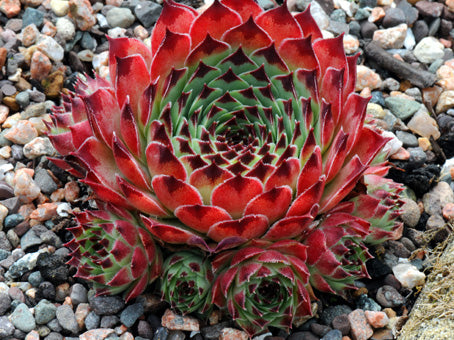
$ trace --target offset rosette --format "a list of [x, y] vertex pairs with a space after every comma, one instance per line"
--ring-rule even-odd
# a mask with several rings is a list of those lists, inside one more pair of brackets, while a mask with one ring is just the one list
[[367, 100], [353, 92], [356, 78], [356, 57], [346, 57], [341, 37], [324, 39], [308, 10], [293, 16], [284, 5], [264, 12], [253, 0], [216, 0], [207, 10], [200, 14], [189, 7], [167, 0], [151, 36], [151, 49], [138, 40], [125, 38], [111, 39], [109, 54], [110, 80], [90, 79], [79, 83], [76, 92], [63, 98], [63, 106], [54, 110], [50, 139], [65, 159], [56, 161], [60, 166], [84, 177], [83, 181], [91, 187], [99, 199], [140, 213], [147, 228], [161, 242], [192, 245], [207, 251], [218, 251], [235, 247], [257, 238], [273, 241], [298, 237], [317, 216], [334, 208], [347, 196], [387, 140], [372, 127], [364, 125]]
[[312, 290], [308, 284], [309, 272], [305, 264], [307, 256], [305, 246], [295, 240], [283, 240], [274, 242], [254, 240], [240, 250], [227, 251], [217, 256], [213, 263], [213, 267], [217, 276], [213, 289], [213, 302], [220, 307], [226, 306], [233, 319], [251, 336], [264, 331], [270, 326], [287, 329], [291, 328], [293, 319], [299, 316], [311, 315], [311, 296]]
[[352, 205], [347, 203], [338, 206], [338, 208], [325, 215], [322, 219], [314, 223], [313, 229], [302, 237], [302, 243], [306, 245], [309, 251], [306, 263], [310, 272], [310, 283], [312, 287], [320, 291], [338, 294], [344, 296], [347, 288], [355, 289], [354, 281], [363, 278], [369, 278], [365, 264], [367, 260], [372, 257], [368, 252], [367, 248], [363, 243], [364, 238], [369, 234], [370, 223], [358, 217], [351, 215], [351, 211]]
[[161, 277], [161, 286], [162, 298], [170, 303], [171, 307], [184, 314], [193, 313], [206, 314], [210, 311], [212, 306], [211, 299], [211, 289], [214, 277], [212, 271], [209, 259], [196, 252], [183, 251], [174, 254], [167, 258], [163, 266], [164, 270]]
[[82, 278], [93, 282], [97, 295], [124, 293], [126, 301], [134, 298], [144, 291], [147, 285], [155, 280], [161, 274], [162, 262], [162, 256], [160, 250], [155, 244], [151, 235], [131, 214], [107, 208], [102, 211], [90, 211], [77, 214], [78, 227], [68, 229], [75, 237], [65, 245], [72, 251], [72, 258], [68, 263], [77, 267], [76, 277]]
[[[358, 192], [358, 196], [354, 197], [350, 201], [354, 203], [354, 208], [352, 214], [370, 222], [370, 234], [365, 238], [365, 242], [371, 244], [378, 244], [390, 239], [398, 239], [402, 236], [403, 223], [397, 219], [402, 212], [401, 208], [404, 203], [401, 199], [400, 194], [404, 189], [402, 185], [373, 172], [373, 167], [363, 177], [361, 184], [362, 191]], [[382, 166], [382, 171], [387, 172], [388, 168]]]

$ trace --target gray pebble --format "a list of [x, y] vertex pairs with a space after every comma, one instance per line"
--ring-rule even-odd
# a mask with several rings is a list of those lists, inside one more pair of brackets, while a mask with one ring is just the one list
[[131, 26], [134, 22], [135, 18], [130, 9], [126, 8], [122, 8], [114, 7], [107, 12], [106, 17], [107, 21], [111, 27], [116, 27], [127, 28]]
[[23, 119], [28, 119], [32, 117], [38, 117], [46, 113], [46, 105], [43, 101], [42, 103], [39, 103], [33, 104], [27, 107], [21, 115], [22, 120]]
[[58, 307], [57, 306], [56, 315], [57, 319], [63, 329], [73, 334], [77, 334], [79, 330], [78, 324], [74, 313], [72, 309], [69, 305], [62, 305]]
[[4, 181], [0, 181], [0, 199], [4, 199], [14, 197], [14, 189]]
[[9, 241], [6, 236], [5, 232], [1, 231], [0, 232], [0, 249], [6, 250], [7, 251], [11, 251], [12, 249], [12, 247]]
[[30, 230], [22, 236], [21, 239], [20, 244], [21, 242], [21, 248], [25, 251], [30, 248], [34, 246], [36, 246], [42, 244], [42, 242], [41, 238], [37, 236], [33, 230]]
[[174, 331], [171, 331], [168, 335], [167, 340], [183, 340], [185, 339], [185, 335], [182, 331], [178, 330]]
[[337, 316], [345, 314], [349, 314], [352, 310], [349, 306], [345, 305], [336, 305], [334, 306], [330, 306], [323, 310], [322, 314], [321, 315], [321, 321], [326, 325], [331, 325], [332, 322]]
[[20, 223], [24, 221], [24, 217], [20, 214], [13, 214], [6, 216], [6, 218], [4, 220], [4, 226], [7, 228], [12, 228], [16, 226]]
[[385, 28], [388, 28], [396, 26], [403, 23], [406, 23], [406, 18], [404, 12], [399, 8], [389, 8], [386, 10], [386, 14], [383, 19], [382, 24]]
[[346, 23], [346, 20], [347, 16], [345, 12], [341, 9], [336, 9], [331, 13], [330, 18], [331, 20], [343, 23]]
[[12, 144], [13, 143], [4, 137], [4, 135], [11, 129], [9, 128], [5, 128], [7, 129], [3, 129], [0, 133], [0, 147], [7, 146], [11, 146]]
[[30, 274], [28, 278], [28, 282], [34, 287], [38, 287], [43, 281], [43, 279], [40, 272], [39, 271], [35, 271]]
[[331, 330], [320, 339], [322, 340], [342, 340], [342, 333], [340, 330], [334, 329], [335, 330]]
[[90, 301], [90, 308], [99, 315], [113, 315], [117, 313], [124, 308], [124, 302], [122, 298], [118, 296], [99, 296], [97, 297], [93, 297]]
[[377, 6], [377, 0], [360, 0], [359, 3], [359, 7], [362, 8], [366, 7], [373, 8]]
[[355, 36], [359, 38], [360, 36], [360, 32], [361, 28], [360, 24], [356, 21], [351, 21], [349, 24], [349, 30], [350, 34]]
[[33, 253], [29, 253], [14, 262], [12, 266], [9, 269], [5, 276], [6, 277], [13, 279], [19, 278], [20, 277], [27, 272], [32, 270], [35, 268], [37, 259], [39, 255], [38, 251]]
[[427, 24], [424, 20], [419, 20], [415, 22], [413, 28], [412, 26], [413, 35], [414, 33], [416, 43], [417, 43], [425, 37], [428, 36], [429, 30], [429, 28]]
[[14, 330], [14, 326], [10, 321], [7, 316], [0, 316], [0, 338], [4, 339], [13, 334], [15, 329]]
[[46, 324], [55, 318], [56, 314], [57, 307], [52, 303], [45, 299], [42, 299], [35, 307], [35, 319], [37, 324]]
[[406, 18], [406, 22], [409, 26], [413, 25], [418, 18], [419, 14], [417, 9], [415, 8], [405, 0], [401, 0], [397, 5], [397, 8], [401, 9], [403, 12]]
[[0, 249], [0, 261], [1, 261], [7, 258], [11, 255], [11, 252], [8, 251], [3, 249]]
[[48, 323], [47, 325], [52, 331], [60, 333], [58, 332], [61, 332], [63, 330], [57, 319], [54, 319], [49, 322]]
[[122, 312], [120, 318], [121, 322], [127, 327], [132, 327], [139, 317], [143, 314], [144, 310], [143, 305], [142, 303], [136, 303], [126, 307]]
[[87, 294], [87, 290], [83, 285], [79, 283], [75, 283], [72, 287], [71, 290], [70, 297], [74, 305], [77, 305], [81, 303], [85, 303], [88, 301]]
[[15, 94], [17, 90], [16, 89], [12, 84], [8, 83], [5, 83], [1, 88], [1, 90], [5, 96], [11, 96]]
[[102, 317], [101, 320], [100, 324], [101, 328], [113, 328], [119, 323], [120, 319], [115, 315], [106, 315]]
[[53, 192], [58, 189], [57, 185], [49, 174], [47, 170], [41, 168], [41, 169], [37, 170], [35, 174], [34, 179], [35, 182], [44, 194], [50, 195]]
[[83, 37], [82, 35], [81, 46], [82, 48], [94, 51], [96, 49], [97, 43], [95, 39], [91, 36], [89, 32], [84, 32]]
[[45, 340], [63, 340], [64, 338], [61, 334], [54, 332], [52, 332], [43, 339]]
[[162, 6], [154, 2], [148, 1], [143, 1], [134, 7], [134, 12], [137, 18], [142, 24], [145, 28], [149, 28], [156, 22], [160, 15], [162, 10]]
[[44, 102], [46, 98], [44, 93], [41, 92], [37, 90], [33, 90], [29, 92], [30, 94], [30, 100], [34, 102], [39, 103]]
[[96, 312], [91, 311], [87, 316], [85, 319], [85, 325], [87, 329], [88, 330], [95, 329], [99, 327], [100, 321], [100, 316], [95, 313]]
[[16, 103], [22, 108], [24, 108], [28, 106], [30, 102], [30, 97], [29, 92], [25, 91], [22, 91], [17, 94], [15, 98], [16, 99]]
[[410, 133], [403, 131], [396, 131], [396, 135], [398, 139], [402, 142], [404, 147], [417, 147], [419, 144], [417, 139], [416, 136]]
[[380, 305], [372, 299], [367, 296], [366, 294], [362, 294], [358, 299], [357, 304], [356, 302], [357, 308], [365, 310], [374, 311], [381, 311], [381, 309], [382, 309]]
[[4, 293], [0, 293], [0, 315], [4, 315], [10, 308], [11, 303], [11, 299], [9, 295]]
[[35, 24], [37, 28], [41, 28], [42, 24], [43, 26], [44, 13], [36, 9], [29, 7], [28, 6], [23, 14], [22, 19], [23, 20], [22, 27], [24, 28], [31, 24]]
[[434, 73], [442, 66], [444, 62], [443, 59], [437, 59], [429, 66], [428, 71]]
[[14, 326], [18, 329], [24, 332], [29, 332], [35, 328], [36, 326], [35, 320], [33, 316], [28, 307], [24, 303], [20, 303], [15, 309], [13, 313], [11, 314], [10, 319]]
[[153, 339], [154, 340], [167, 340], [167, 339], [169, 332], [167, 328], [163, 327], [159, 327], [156, 331], [154, 336]]
[[397, 307], [403, 305], [405, 302], [405, 298], [393, 287], [388, 285], [384, 285], [378, 289], [376, 297], [377, 301], [379, 302], [381, 306], [386, 307]]
[[18, 197], [14, 197], [6, 199], [0, 201], [1, 204], [5, 206], [8, 210], [9, 215], [10, 214], [14, 214], [17, 213], [18, 209], [19, 209], [21, 204], [20, 202], [20, 198]]
[[415, 147], [411, 148], [408, 148], [407, 150], [410, 154], [409, 162], [413, 163], [415, 167], [417, 167], [421, 166], [426, 162], [427, 158], [427, 156], [425, 152], [419, 147]]
[[396, 117], [404, 120], [412, 116], [416, 112], [421, 108], [421, 104], [415, 101], [404, 98], [398, 97], [389, 97], [385, 99], [385, 104]]
[[370, 13], [367, 9], [361, 8], [359, 8], [355, 14], [355, 17], [354, 17], [356, 21], [359, 21], [367, 19], [370, 15]]

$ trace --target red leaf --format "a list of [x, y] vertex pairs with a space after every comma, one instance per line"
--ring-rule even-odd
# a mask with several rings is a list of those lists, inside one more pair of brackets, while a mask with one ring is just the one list
[[131, 272], [134, 279], [138, 278], [146, 272], [148, 265], [148, 259], [145, 253], [142, 248], [138, 247], [135, 247], [134, 250], [131, 260]]
[[247, 52], [251, 52], [257, 49], [267, 47], [272, 41], [269, 35], [255, 23], [254, 19], [251, 17], [246, 21], [240, 25], [230, 29], [223, 34], [222, 40], [226, 42], [234, 48], [241, 47]]
[[374, 158], [382, 148], [388, 141], [389, 139], [383, 136], [371, 128], [367, 127], [363, 127], [358, 139], [356, 143], [350, 151], [350, 156], [354, 155], [358, 156], [362, 163], [368, 165]]
[[321, 96], [330, 104], [331, 111], [334, 123], [337, 124], [340, 118], [341, 102], [342, 98], [344, 69], [335, 69], [330, 67], [326, 69], [324, 74], [320, 89]]
[[248, 203], [244, 212], [244, 215], [259, 214], [263, 214], [268, 217], [269, 223], [272, 223], [280, 218], [284, 216], [288, 209], [292, 200], [292, 191], [290, 187], [286, 186], [282, 186], [280, 187], [276, 187], [270, 190], [263, 193], [256, 197]]
[[196, 11], [190, 7], [175, 2], [171, 0], [164, 1], [162, 12], [153, 29], [151, 39], [151, 50], [154, 55], [161, 44], [166, 34], [167, 30], [177, 33], [189, 33], [189, 29], [197, 15]]
[[156, 80], [159, 76], [162, 81], [170, 73], [173, 68], [176, 69], [184, 66], [184, 62], [190, 50], [190, 37], [186, 34], [173, 33], [167, 29], [165, 37], [154, 56], [151, 68], [151, 80]]
[[269, 190], [273, 188], [286, 185], [295, 190], [297, 181], [298, 175], [300, 171], [300, 161], [296, 158], [291, 157], [283, 161], [281, 165], [279, 165], [271, 175], [267, 181], [265, 185], [265, 190]]
[[112, 145], [112, 140], [113, 132], [120, 133], [120, 109], [114, 94], [110, 91], [104, 88], [100, 88], [90, 95], [83, 97], [84, 102], [86, 106], [88, 119], [93, 130], [98, 138], [102, 139], [108, 146]]
[[303, 168], [300, 173], [298, 178], [297, 189], [297, 195], [299, 195], [311, 186], [319, 179], [322, 174], [323, 168], [322, 160], [320, 147], [318, 145], [313, 149], [313, 153], [310, 156], [306, 163], [304, 164]]
[[147, 276], [149, 275], [145, 275], [141, 277], [139, 281], [135, 283], [132, 289], [126, 294], [125, 299], [126, 303], [140, 295], [145, 289], [148, 284], [151, 283], [152, 279]]
[[197, 246], [204, 250], [209, 250], [209, 249], [204, 240], [199, 236], [187, 230], [175, 226], [157, 223], [146, 217], [142, 217], [142, 221], [143, 220], [148, 230], [157, 238], [165, 242], [172, 244], [185, 244]]
[[348, 137], [341, 128], [337, 134], [332, 142], [328, 152], [325, 156], [325, 167], [324, 172], [327, 177], [327, 182], [329, 182], [338, 172], [342, 166], [346, 157], [347, 153], [346, 146]]
[[114, 257], [117, 262], [120, 262], [127, 257], [131, 255], [131, 248], [125, 244], [122, 240], [116, 240], [110, 252]]
[[287, 213], [287, 217], [294, 216], [302, 216], [310, 212], [315, 204], [318, 204], [322, 195], [324, 191], [325, 181], [325, 177], [324, 175], [319, 178], [318, 182], [317, 182], [307, 189], [300, 194], [294, 201]]
[[[353, 188], [356, 184], [359, 178], [367, 167], [367, 166], [362, 163], [359, 157], [355, 155], [338, 173], [336, 177], [329, 183], [325, 187], [320, 203], [320, 212], [324, 212], [328, 211], [339, 203]], [[370, 139], [368, 142], [363, 143], [369, 143]]]
[[127, 181], [120, 177], [117, 178], [118, 183], [126, 199], [133, 207], [142, 212], [154, 216], [161, 217], [165, 217], [169, 215], [166, 211], [157, 200], [157, 199], [148, 193], [140, 190], [136, 187], [131, 185]]
[[284, 40], [279, 48], [279, 52], [282, 57], [291, 70], [295, 70], [299, 68], [303, 69], [314, 70], [318, 68], [318, 62], [313, 51], [310, 37], [305, 38], [289, 39]]
[[211, 226], [207, 234], [207, 236], [215, 241], [219, 242], [226, 238], [233, 237], [241, 237], [248, 240], [261, 236], [268, 228], [268, 219], [263, 215], [249, 215], [237, 220], [219, 222]]
[[115, 227], [123, 238], [125, 239], [128, 244], [132, 246], [136, 246], [137, 245], [137, 241], [138, 233], [136, 227], [127, 221], [121, 220], [116, 220], [115, 223]]
[[207, 34], [205, 38], [202, 43], [197, 46], [190, 54], [187, 58], [185, 64], [191, 66], [198, 65], [199, 62], [204, 60], [207, 58], [211, 59], [213, 57], [221, 59], [226, 54], [223, 52], [229, 51], [229, 46], [225, 43], [221, 41], [212, 38], [210, 34]]
[[304, 37], [311, 37], [312, 41], [313, 42], [318, 39], [324, 38], [323, 37], [321, 31], [319, 27], [312, 16], [310, 12], [310, 4], [306, 9], [306, 10], [302, 12], [295, 15], [294, 18], [296, 20], [300, 27], [303, 33]]
[[215, 224], [222, 221], [231, 220], [230, 216], [225, 210], [218, 207], [197, 205], [185, 205], [177, 208], [174, 213], [177, 218], [184, 224], [189, 227], [199, 232], [207, 233], [210, 227]]
[[62, 133], [56, 134], [48, 134], [48, 136], [50, 140], [55, 148], [61, 155], [65, 156], [69, 154], [74, 151], [75, 151], [76, 148], [73, 144], [71, 131], [67, 131]]
[[105, 184], [112, 188], [118, 189], [116, 182], [115, 175], [118, 171], [112, 152], [107, 146], [94, 137], [88, 138], [74, 154], [76, 156], [85, 164], [86, 168], [94, 172], [99, 179]]
[[90, 180], [85, 179], [80, 181], [90, 186], [93, 191], [96, 195], [98, 199], [102, 201], [111, 203], [120, 207], [127, 208], [131, 208], [131, 207], [124, 197], [117, 192], [104, 185]]
[[202, 199], [200, 193], [192, 186], [172, 176], [164, 175], [158, 175], [153, 178], [152, 185], [155, 193], [158, 198], [169, 210], [174, 211], [178, 207], [184, 205], [202, 205]]
[[152, 55], [150, 49], [143, 43], [141, 41], [134, 38], [127, 38], [123, 37], [114, 39], [107, 36], [109, 43], [109, 64], [110, 78], [113, 84], [115, 82], [117, 69], [117, 58], [123, 58], [131, 55], [138, 54], [142, 56], [145, 62], [147, 69], [149, 71], [152, 59]]
[[[88, 120], [85, 120], [78, 123], [76, 123], [69, 127], [69, 128], [71, 132], [71, 137], [74, 147], [73, 151], [78, 149], [89, 137], [93, 136], [93, 132], [91, 128], [90, 124]], [[53, 144], [56, 148], [60, 141], [53, 143]]]
[[149, 183], [150, 179], [141, 166], [125, 147], [122, 142], [118, 139], [114, 133], [112, 145], [113, 152], [116, 164], [121, 173], [131, 182], [135, 185], [140, 189], [150, 189]]
[[288, 10], [287, 5], [285, 4], [276, 8], [266, 11], [256, 18], [256, 23], [260, 26], [270, 35], [272, 39], [275, 43], [278, 48], [282, 41], [287, 38], [302, 38], [302, 32], [299, 25]]
[[140, 143], [139, 133], [136, 120], [135, 119], [128, 100], [124, 105], [121, 113], [120, 122], [121, 136], [126, 145], [134, 156], [138, 157], [141, 150]]
[[204, 204], [210, 204], [212, 192], [217, 186], [233, 176], [229, 171], [223, 169], [214, 163], [205, 166], [194, 171], [191, 175], [189, 179], [189, 183], [198, 189], [203, 198]]
[[313, 217], [308, 214], [303, 216], [286, 217], [276, 222], [268, 231], [262, 238], [265, 240], [275, 241], [279, 240], [292, 238], [300, 236], [307, 230], [310, 224], [313, 221]]
[[225, 181], [213, 190], [211, 200], [213, 205], [218, 206], [226, 210], [233, 218], [237, 218], [241, 217], [246, 206], [252, 199], [263, 192], [263, 184], [258, 179], [249, 177], [242, 177], [240, 174]]
[[172, 176], [178, 179], [185, 180], [187, 176], [186, 171], [183, 165], [170, 149], [166, 146], [161, 143], [157, 142], [151, 142], [148, 146], [145, 152], [147, 161], [148, 168], [152, 177], [158, 175], [163, 175], [161, 174]]
[[123, 58], [117, 58], [117, 68], [116, 79], [112, 79], [112, 81], [115, 85], [117, 98], [119, 107], [123, 107], [129, 95], [129, 101], [134, 117], [138, 118], [139, 101], [144, 91], [150, 83], [149, 69], [149, 65], [147, 65], [143, 57], [139, 55], [131, 55]]
[[233, 27], [242, 23], [242, 20], [239, 14], [220, 3], [218, 0], [215, 0], [211, 6], [195, 19], [190, 29], [190, 34], [192, 41], [192, 48], [193, 48], [203, 41], [208, 33], [215, 39], [220, 39], [224, 32]]
[[108, 286], [114, 287], [118, 287], [129, 284], [133, 281], [133, 279], [130, 274], [129, 268], [128, 267], [124, 267], [117, 273], [116, 273], [114, 277], [108, 282], [107, 283]]
[[251, 17], [254, 18], [263, 12], [262, 8], [253, 0], [221, 0], [222, 4], [239, 13], [244, 23], [246, 21]]
[[348, 97], [344, 105], [340, 119], [340, 123], [342, 127], [346, 134], [348, 134], [348, 139], [346, 149], [348, 153], [356, 143], [356, 142], [362, 130], [363, 125], [362, 122], [364, 121], [369, 100], [369, 98], [365, 98], [355, 93], [351, 93]]
[[347, 61], [343, 47], [343, 33], [337, 37], [329, 39], [319, 39], [313, 43], [313, 49], [316, 56], [319, 62], [320, 70], [320, 74], [324, 75], [329, 67], [339, 70], [346, 70], [348, 66]]
[[254, 262], [250, 262], [244, 264], [239, 267], [238, 272], [238, 285], [242, 285], [245, 282], [249, 281], [250, 278], [259, 270], [262, 265], [258, 263]]

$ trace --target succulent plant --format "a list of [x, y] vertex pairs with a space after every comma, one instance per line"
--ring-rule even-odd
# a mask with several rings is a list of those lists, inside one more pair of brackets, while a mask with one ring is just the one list
[[296, 237], [316, 216], [333, 208], [350, 192], [387, 140], [373, 128], [363, 124], [368, 100], [354, 93], [356, 57], [345, 57], [341, 37], [322, 40], [320, 31], [307, 10], [292, 17], [285, 5], [265, 12], [253, 1], [216, 1], [200, 15], [183, 5], [167, 0], [151, 37], [151, 50], [138, 40], [125, 38], [110, 39], [110, 80], [92, 79], [80, 83], [75, 95], [64, 98], [64, 106], [54, 114], [54, 125], [50, 137], [59, 152], [66, 156], [66, 163], [77, 161], [86, 171], [83, 181], [92, 187], [98, 198], [124, 208], [138, 210], [151, 233], [163, 242], [194, 245], [208, 251], [217, 251], [234, 247], [256, 238], [276, 241]]
[[226, 251], [219, 255], [213, 262], [214, 271], [221, 271], [216, 280], [213, 289], [214, 302], [221, 307], [226, 306], [232, 317], [251, 337], [270, 326], [287, 329], [291, 328], [294, 317], [311, 315], [311, 304], [312, 288], [308, 285], [309, 271], [305, 264], [307, 256], [305, 246], [294, 240], [282, 240], [275, 242], [260, 240], [253, 240], [246, 246], [239, 250]]
[[173, 308], [184, 314], [193, 313], [206, 314], [212, 309], [211, 296], [211, 288], [214, 277], [209, 259], [198, 253], [186, 251], [182, 251], [173, 254], [167, 258], [163, 265], [163, 272], [161, 276], [161, 290], [163, 299], [169, 302]]
[[69, 263], [77, 267], [76, 277], [82, 278], [93, 282], [98, 295], [124, 293], [126, 301], [137, 297], [145, 288], [151, 282], [158, 278], [162, 269], [162, 256], [160, 250], [155, 244], [151, 234], [128, 212], [120, 211], [111, 206], [104, 206], [103, 210], [81, 212], [76, 215], [78, 226], [69, 229], [75, 237], [65, 245], [72, 251]]
[[[368, 276], [364, 264], [369, 256], [363, 241], [380, 242], [392, 236], [398, 228], [395, 218], [400, 212], [398, 205], [399, 186], [383, 178], [385, 166], [376, 162], [384, 159], [383, 147], [388, 140], [376, 127], [365, 121], [368, 99], [354, 93], [357, 56], [345, 56], [342, 36], [326, 40], [308, 10], [292, 16], [286, 5], [264, 11], [252, 0], [216, 0], [203, 12], [199, 13], [187, 6], [168, 0], [152, 32], [149, 46], [139, 40], [127, 38], [109, 39], [109, 77], [79, 80], [74, 93], [63, 96], [63, 105], [54, 109], [49, 137], [62, 157], [53, 161], [90, 186], [99, 202], [108, 202], [114, 213], [98, 212], [102, 222], [92, 219], [73, 230], [77, 239], [71, 244], [80, 276], [99, 283], [101, 292], [116, 292], [126, 288], [129, 299], [145, 287], [130, 272], [126, 273], [126, 259], [119, 261], [122, 287], [108, 288], [114, 278], [102, 273], [103, 257], [111, 258], [116, 242], [103, 225], [116, 225], [118, 220], [127, 221], [138, 234], [139, 249], [147, 249], [141, 235], [151, 236], [170, 251], [180, 246], [196, 248], [207, 257], [193, 262], [208, 263], [214, 253], [213, 270], [217, 276], [213, 297], [218, 306], [226, 307], [239, 324], [251, 335], [269, 325], [288, 328], [295, 316], [310, 312], [311, 288], [342, 294], [356, 279]], [[206, 283], [198, 279], [211, 274], [207, 268], [188, 281], [178, 275], [188, 260], [171, 258], [164, 266], [164, 274], [173, 278], [163, 285], [163, 296], [182, 312], [204, 312], [209, 307], [202, 295], [207, 291], [205, 286], [198, 302], [188, 282]], [[152, 250], [147, 255], [154, 268], [147, 271], [148, 279], [156, 278], [160, 255], [151, 241]], [[104, 251], [85, 246], [90, 239], [103, 239]], [[124, 231], [114, 229], [121, 243]], [[285, 301], [279, 304], [274, 300], [285, 295]], [[258, 291], [246, 291], [258, 286]]]

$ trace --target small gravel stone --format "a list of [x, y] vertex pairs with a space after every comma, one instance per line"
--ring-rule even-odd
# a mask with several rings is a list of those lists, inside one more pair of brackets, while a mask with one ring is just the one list
[[145, 28], [149, 28], [156, 22], [160, 15], [162, 10], [162, 6], [154, 2], [148, 1], [143, 1], [138, 4], [134, 9], [134, 13], [139, 21], [140, 21]]
[[20, 242], [21, 244], [21, 248], [25, 251], [29, 250], [28, 249], [42, 244], [42, 241], [40, 237], [36, 235], [34, 231], [30, 230], [24, 234], [21, 238]]
[[11, 315], [10, 318], [11, 321], [16, 328], [24, 332], [29, 332], [35, 328], [36, 326], [35, 320], [32, 314], [27, 306], [23, 303], [20, 303], [15, 309]]
[[4, 293], [0, 293], [0, 315], [4, 315], [10, 308], [11, 303], [11, 299], [9, 295]]
[[361, 294], [363, 295], [360, 295], [356, 304], [356, 305], [358, 309], [375, 311], [379, 311], [382, 309], [380, 305], [372, 299], [367, 296], [366, 294]]
[[15, 329], [13, 324], [11, 322], [7, 316], [0, 316], [0, 338], [6, 338], [12, 335], [13, 334]]
[[385, 99], [385, 104], [396, 117], [404, 120], [410, 117], [418, 111], [421, 106], [421, 104], [415, 101], [400, 97], [389, 97]]
[[22, 19], [22, 27], [26, 27], [29, 25], [33, 24], [38, 28], [40, 28], [43, 24], [44, 17], [44, 13], [36, 9], [29, 7], [24, 11]]
[[416, 46], [413, 52], [415, 56], [420, 62], [429, 64], [433, 62], [438, 59], [443, 58], [444, 54], [444, 47], [436, 38], [432, 37], [426, 37], [421, 40]]
[[388, 325], [389, 319], [385, 312], [367, 311], [365, 311], [365, 315], [368, 322], [373, 328], [382, 328]]
[[405, 303], [405, 298], [393, 287], [388, 285], [384, 285], [378, 289], [376, 296], [377, 301], [381, 306], [386, 307], [396, 307], [400, 306]]
[[143, 313], [144, 312], [143, 303], [136, 303], [126, 307], [122, 312], [120, 318], [121, 322], [128, 328], [132, 327], [137, 320]]
[[97, 296], [99, 297], [94, 297], [89, 301], [91, 309], [98, 315], [112, 315], [116, 314], [123, 309], [125, 305], [123, 299], [118, 296]]
[[321, 340], [342, 340], [342, 332], [336, 329], [335, 330], [331, 330], [322, 337]]
[[130, 9], [128, 8], [122, 8], [114, 7], [108, 11], [106, 17], [107, 21], [111, 27], [116, 27], [127, 28], [133, 24], [135, 19], [135, 18]]
[[103, 328], [113, 328], [119, 323], [120, 319], [115, 315], [106, 315], [101, 318], [100, 327]]
[[37, 260], [40, 254], [39, 252], [35, 252], [33, 253], [29, 253], [25, 255], [16, 261], [14, 263], [9, 269], [5, 276], [11, 279], [15, 279], [20, 277], [27, 272], [34, 269], [37, 263]]
[[54, 332], [49, 333], [47, 336], [46, 336], [44, 340], [63, 340], [64, 338], [61, 334]]
[[398, 281], [402, 284], [403, 287], [411, 289], [417, 286], [423, 285], [425, 281], [425, 274], [421, 272], [413, 265], [409, 263], [402, 263], [397, 265], [392, 268], [394, 275]]
[[[85, 326], [87, 330], [90, 330], [98, 328], [100, 323], [100, 316], [95, 313], [96, 312], [90, 311], [84, 321], [85, 322]], [[140, 335], [140, 332], [139, 333]]]
[[60, 324], [64, 330], [66, 330], [74, 335], [77, 334], [79, 329], [75, 315], [72, 309], [69, 305], [62, 305], [58, 307], [57, 306], [56, 315], [57, 319]]
[[[186, 316], [181, 316], [176, 314], [169, 309], [167, 309], [162, 317], [162, 326], [167, 328], [170, 330], [196, 331], [199, 331], [200, 326], [198, 320], [192, 317]], [[222, 333], [221, 336], [222, 338]]]
[[337, 316], [333, 319], [333, 320], [331, 324], [333, 328], [338, 330], [340, 331], [342, 335], [348, 335], [350, 332], [351, 326], [348, 318], [348, 314], [342, 314]]
[[373, 335], [373, 331], [371, 327], [367, 322], [364, 311], [360, 309], [355, 309], [357, 310], [352, 311], [348, 316], [350, 322], [352, 339], [357, 340], [369, 339]]
[[56, 314], [57, 308], [54, 304], [45, 299], [42, 299], [35, 307], [35, 319], [37, 324], [46, 324], [55, 318]]
[[85, 303], [88, 301], [87, 296], [87, 290], [83, 285], [79, 283], [75, 283], [71, 288], [71, 292], [70, 294], [71, 300], [74, 305], [78, 305], [80, 303]]

